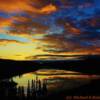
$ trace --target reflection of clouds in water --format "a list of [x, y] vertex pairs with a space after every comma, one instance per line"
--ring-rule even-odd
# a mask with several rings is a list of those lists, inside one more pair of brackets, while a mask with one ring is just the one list
[[81, 75], [83, 74], [79, 75], [75, 75], [69, 74], [70, 75], [64, 74], [66, 75], [57, 75], [49, 76], [48, 78], [50, 79], [51, 78], [55, 79], [60, 78], [73, 79], [86, 79], [84, 80], [88, 79], [86, 80], [91, 79], [96, 79], [100, 78], [100, 75]]
[[39, 75], [59, 75], [72, 74], [81, 74], [79, 72], [69, 71], [64, 70], [60, 70], [48, 69], [50, 70], [46, 69], [43, 69], [36, 71], [36, 74]]
[[85, 75], [81, 73], [72, 71], [61, 70], [47, 69], [40, 69], [42, 70], [38, 70], [38, 71], [25, 74], [23, 74], [20, 78], [19, 76], [15, 77], [13, 77], [13, 79], [17, 84], [18, 82], [18, 86], [22, 86], [27, 87], [28, 81], [29, 79], [29, 81], [36, 80], [36, 77], [42, 81], [45, 79], [47, 80], [47, 87], [49, 91], [58, 91], [65, 90], [69, 90], [73, 88], [79, 87], [83, 85], [88, 84], [90, 81], [91, 83], [91, 80], [100, 78], [100, 76], [98, 75]]
[[83, 74], [79, 72], [71, 71], [64, 70], [60, 70], [48, 69], [50, 70], [46, 69], [42, 69], [35, 72], [38, 76], [48, 76], [46, 77], [47, 79], [54, 78], [54, 79], [61, 78], [66, 78], [70, 79], [72, 78], [79, 79], [77, 78], [84, 79], [93, 79], [100, 78], [100, 76], [98, 75], [89, 75]]

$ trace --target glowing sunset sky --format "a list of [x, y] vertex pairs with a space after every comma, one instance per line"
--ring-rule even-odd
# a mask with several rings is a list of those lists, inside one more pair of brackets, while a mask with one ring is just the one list
[[67, 54], [68, 55], [74, 55], [79, 54], [77, 55], [83, 54], [81, 55], [94, 54], [100, 54], [100, 0], [0, 0], [0, 58], [3, 59], [25, 60], [44, 59], [66, 59]]

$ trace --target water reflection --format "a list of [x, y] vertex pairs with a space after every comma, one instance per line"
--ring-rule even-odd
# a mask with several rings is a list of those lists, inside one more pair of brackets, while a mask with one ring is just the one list
[[27, 98], [27, 100], [35, 99], [40, 98], [42, 98], [46, 96], [57, 92], [66, 91], [68, 92], [69, 91], [72, 89], [80, 87], [85, 85], [91, 83], [91, 81], [98, 79], [100, 79], [100, 76], [98, 75], [86, 75], [79, 72], [70, 71], [62, 70], [46, 69], [42, 69], [34, 72], [27, 73], [20, 76], [12, 77], [11, 79], [7, 79], [0, 82], [1, 90], [0, 88], [0, 93], [3, 93], [4, 95], [9, 97], [9, 93], [15, 97], [16, 97], [17, 100], [22, 100], [23, 98], [23, 100]]
[[78, 87], [80, 86], [88, 83], [92, 81], [91, 80], [97, 79], [100, 78], [100, 76], [98, 75], [87, 75], [77, 72], [72, 71], [60, 70], [48, 69], [50, 70], [46, 69], [42, 69], [35, 72], [31, 72], [26, 74], [23, 74], [20, 78], [19, 76], [13, 77], [13, 80], [17, 83], [19, 84], [16, 86], [24, 86], [26, 89], [29, 79], [30, 81], [34, 80], [38, 80], [39, 79], [42, 83], [45, 79], [47, 82], [47, 87], [48, 91], [61, 91], [62, 88], [62, 90], [64, 89], [68, 90], [73, 88]]

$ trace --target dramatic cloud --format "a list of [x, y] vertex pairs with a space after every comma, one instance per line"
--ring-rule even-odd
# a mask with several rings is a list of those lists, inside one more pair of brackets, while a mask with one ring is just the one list
[[[99, 6], [100, 2], [99, 0], [0, 0], [0, 57], [6, 59], [10, 59], [23, 60], [28, 59], [26, 60], [37, 59], [67, 59], [66, 55], [77, 55], [96, 54], [100, 54], [100, 4]], [[14, 53], [10, 52], [14, 50]], [[38, 55], [42, 55], [43, 56], [38, 56]], [[51, 56], [54, 55], [56, 56]], [[63, 55], [65, 56], [60, 56]]]
[[44, 0], [0, 0], [0, 10], [8, 13], [13, 13], [17, 12], [18, 14], [18, 12], [29, 11], [35, 13], [43, 14], [46, 13], [48, 14], [49, 13], [56, 11], [57, 8], [52, 4], [50, 2], [49, 4], [47, 0], [47, 2]]

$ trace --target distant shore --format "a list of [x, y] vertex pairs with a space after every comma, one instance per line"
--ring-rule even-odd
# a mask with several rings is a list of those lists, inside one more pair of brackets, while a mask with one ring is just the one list
[[0, 59], [0, 79], [6, 78], [16, 75], [22, 75], [20, 74], [25, 73], [38, 70], [39, 69], [62, 69], [71, 71], [75, 71], [80, 72], [86, 74], [100, 74], [99, 65], [100, 67], [100, 57], [99, 55], [95, 55], [91, 56], [91, 55], [89, 56], [83, 56], [82, 59], [84, 60], [43, 60], [27, 61], [18, 61], [8, 60]]

